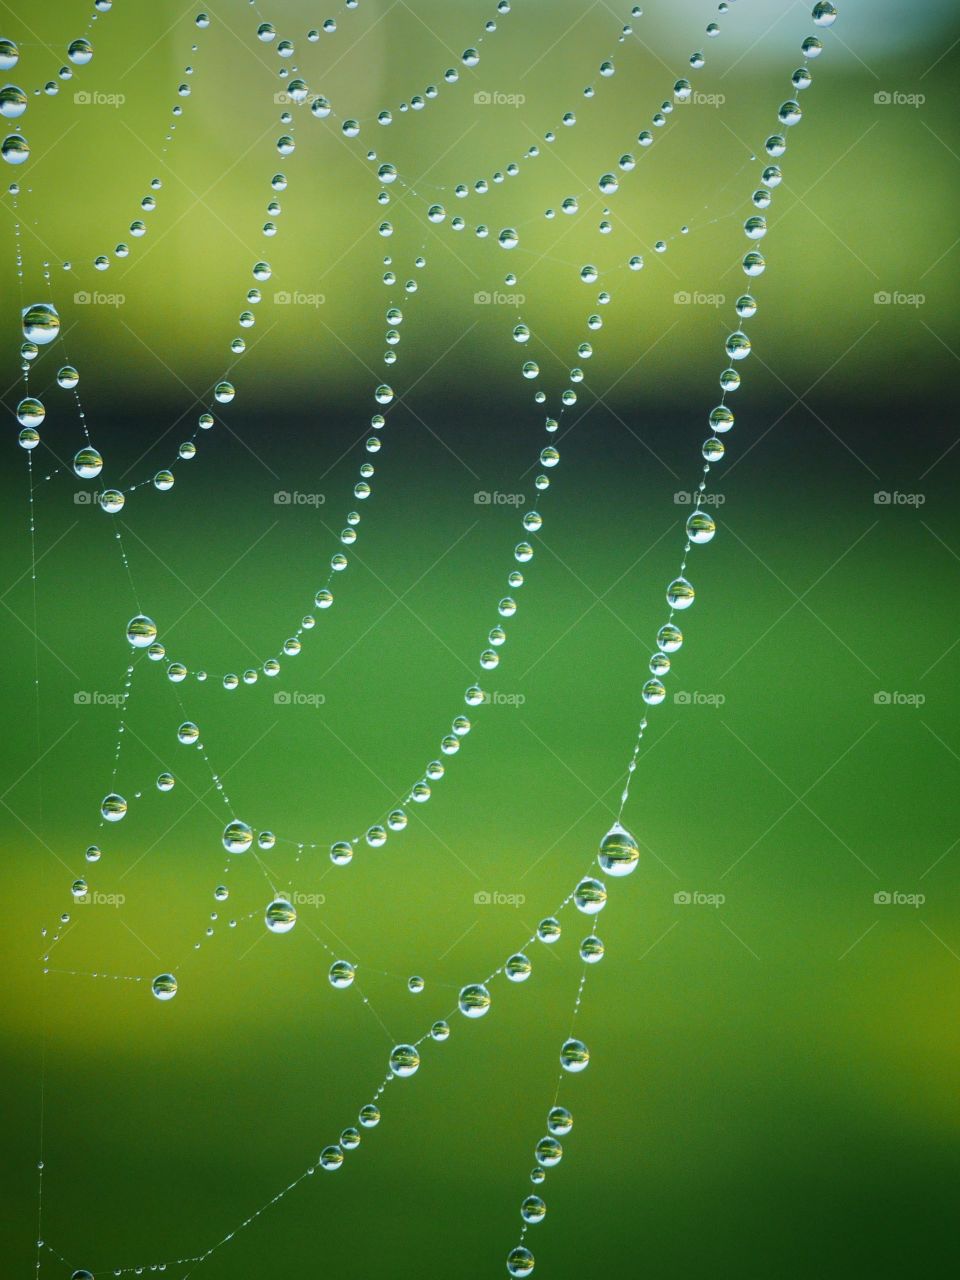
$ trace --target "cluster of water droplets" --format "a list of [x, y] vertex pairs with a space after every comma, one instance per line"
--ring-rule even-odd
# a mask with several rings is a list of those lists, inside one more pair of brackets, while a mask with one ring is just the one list
[[[554, 945], [562, 935], [561, 913], [571, 905], [584, 916], [595, 917], [608, 903], [606, 880], [587, 873], [553, 914], [542, 920], [535, 934], [482, 981], [468, 983], [460, 989], [455, 1008], [418, 1037], [396, 1044], [390, 1052], [385, 1077], [352, 1123], [321, 1151], [315, 1164], [212, 1248], [188, 1261], [201, 1262], [316, 1171], [333, 1172], [342, 1167], [348, 1154], [359, 1148], [363, 1132], [378, 1125], [381, 1099], [390, 1084], [418, 1073], [425, 1044], [445, 1042], [458, 1015], [469, 1022], [487, 1018], [493, 1006], [492, 984], [503, 975], [513, 985], [522, 985], [532, 973], [531, 947]], [[726, 454], [725, 439], [735, 423], [726, 399], [740, 387], [739, 366], [752, 352], [746, 324], [758, 311], [757, 297], [747, 291], [735, 301], [736, 323], [723, 344], [727, 362], [720, 378], [722, 396], [708, 415], [710, 434], [701, 447], [703, 462], [692, 511], [685, 523], [685, 542], [678, 572], [665, 591], [669, 614], [659, 630], [641, 696], [646, 709], [664, 702], [672, 657], [684, 642], [675, 618], [695, 602], [695, 590], [688, 576], [688, 557], [694, 548], [710, 544], [717, 530], [715, 515], [704, 504], [707, 476]], [[762, 275], [766, 265], [759, 244], [767, 233], [766, 212], [783, 177], [778, 161], [787, 149], [786, 133], [803, 119], [799, 97], [813, 82], [809, 63], [821, 53], [820, 39], [811, 35], [802, 44], [803, 63], [790, 77], [792, 95], [778, 108], [776, 129], [764, 143], [767, 157], [751, 200], [752, 211], [743, 220], [743, 232], [750, 245], [742, 260], [743, 273], [752, 280]], [[563, 1142], [573, 1127], [572, 1113], [558, 1102], [565, 1079], [588, 1068], [590, 1049], [573, 1033], [589, 966], [604, 958], [604, 944], [594, 932], [580, 942], [581, 973], [574, 1004], [574, 1024], [560, 1047], [557, 1093], [547, 1113], [546, 1132], [536, 1143], [531, 1181], [539, 1189], [563, 1156]], [[156, 622], [138, 608], [138, 612], [129, 621], [125, 634], [132, 653], [125, 676], [111, 785], [100, 805], [101, 826], [119, 823], [129, 814], [129, 802], [116, 786], [129, 696], [139, 654], [163, 665], [180, 702], [179, 686], [190, 676], [204, 682], [208, 673], [169, 659]], [[22, 308], [21, 364], [25, 391], [17, 409], [19, 440], [29, 459], [40, 441], [39, 428], [45, 417], [44, 403], [29, 393], [29, 369], [42, 350], [60, 339], [61, 321], [54, 302], [32, 302]], [[335, 840], [328, 849], [334, 866], [347, 866], [360, 842], [376, 849], [407, 826], [409, 806], [426, 802], [446, 769], [438, 756], [384, 818], [349, 840]], [[184, 714], [175, 737], [182, 746], [199, 748], [231, 816], [223, 828], [222, 845], [228, 856], [225, 875], [234, 856], [273, 848], [280, 837], [237, 818], [219, 777], [211, 768], [198, 725]], [[638, 864], [640, 847], [621, 821], [647, 720], [644, 712], [627, 771], [617, 822], [602, 840], [597, 858], [603, 876], [616, 879], [630, 874]], [[546, 441], [538, 456], [542, 470], [534, 482], [542, 498], [551, 483], [548, 473], [561, 461], [555, 442], [563, 413], [577, 403], [577, 383], [582, 381], [582, 369], [574, 365], [555, 416], [545, 417]], [[514, 1276], [529, 1276], [536, 1260], [527, 1243], [527, 1231], [544, 1219], [547, 1204], [538, 1190], [522, 1199], [520, 1240], [507, 1256], [507, 1272]], [[478, 659], [481, 672], [496, 669], [506, 637], [505, 622], [518, 611], [514, 593], [524, 584], [523, 570], [514, 566], [506, 579], [511, 594], [500, 599], [497, 620]], [[57, 375], [58, 386], [73, 393], [86, 441], [74, 457], [73, 470], [82, 479], [96, 479], [104, 461], [91, 442], [77, 391], [79, 376], [74, 365], [63, 363]], [[242, 920], [260, 918], [271, 935], [289, 935], [297, 923], [297, 912], [289, 896], [275, 890], [262, 912], [250, 911]], [[516, 566], [526, 565], [535, 555], [534, 538], [544, 524], [540, 509], [522, 514], [522, 537], [512, 552]], [[321, 942], [332, 958], [327, 978], [333, 991], [356, 989], [357, 965]], [[274, 677], [280, 670], [279, 656], [239, 675], [227, 672], [219, 678], [226, 690], [257, 684], [260, 676]], [[396, 362], [404, 309], [393, 299], [385, 310], [387, 365]], [[441, 739], [441, 756], [455, 757], [472, 724], [462, 712], [453, 719], [450, 732]], [[170, 1002], [179, 991], [178, 968], [149, 979], [150, 990], [159, 1003]], [[316, 609], [326, 609], [334, 602], [330, 584], [348, 565], [347, 553], [341, 550], [331, 560], [329, 578], [315, 596]], [[387, 188], [399, 178], [395, 168], [370, 152], [367, 159], [377, 164], [378, 205], [390, 203]], [[282, 111], [276, 149], [282, 157], [295, 150], [293, 114]], [[0, 92], [0, 113], [13, 120], [25, 109], [25, 97], [9, 86]], [[310, 96], [305, 82], [289, 76], [296, 66], [280, 70], [292, 103], [302, 106]], [[365, 459], [352, 494], [359, 504], [370, 496], [374, 465]], [[313, 629], [316, 620], [311, 613], [282, 647], [284, 659], [298, 656], [302, 634]], [[590, 337], [604, 326], [599, 309], [588, 317], [588, 336], [577, 346], [578, 359], [587, 360], [593, 354]], [[371, 420], [372, 433], [364, 446], [368, 455], [378, 453], [387, 415], [376, 412]], [[80, 67], [93, 55], [87, 37], [71, 42], [69, 60]], [[819, 2], [813, 8], [813, 21], [820, 27], [830, 26], [837, 17], [835, 5]], [[115, 489], [101, 493], [100, 506], [109, 514], [116, 514], [124, 505], [124, 493]], [[228, 405], [236, 393], [235, 385], [224, 376], [214, 387], [214, 400]], [[385, 381], [377, 385], [373, 395], [378, 408], [388, 409], [397, 395]], [[15, 66], [19, 53], [10, 41], [0, 40], [0, 70]], [[518, 248], [520, 231], [511, 225], [498, 232], [497, 243], [506, 250]], [[466, 689], [464, 700], [468, 708], [481, 706], [487, 698], [479, 680]], [[525, 348], [532, 336], [528, 324], [511, 320], [511, 340]], [[350, 512], [340, 542], [347, 548], [356, 541], [359, 513]], [[240, 327], [250, 327], [260, 290], [249, 288]], [[156, 778], [156, 790], [169, 793], [175, 789], [176, 773], [164, 768]], [[271, 197], [264, 235], [276, 234], [279, 204]], [[614, 195], [620, 180], [610, 171], [598, 183], [602, 195]], [[535, 360], [524, 360], [519, 372], [525, 381], [537, 381], [540, 372]], [[86, 876], [75, 878], [70, 891], [77, 901], [91, 892]], [[386, 257], [383, 281], [388, 290], [398, 287], [392, 258]], [[173, 486], [172, 470], [155, 475], [152, 486], [163, 492]], [[333, 112], [324, 99], [311, 98], [310, 111], [322, 119]], [[269, 263], [258, 260], [252, 271], [258, 285], [271, 277]], [[581, 279], [590, 286], [598, 282], [599, 270], [589, 263], [580, 268]], [[266, 44], [278, 39], [269, 23], [261, 23], [256, 35]], [[409, 993], [419, 995], [425, 989], [423, 979], [415, 975], [405, 980]], [[100, 862], [101, 846], [92, 843], [84, 854], [89, 865]], [[281, 59], [294, 56], [293, 42], [279, 40], [276, 48]], [[346, 137], [358, 136], [360, 124], [348, 117], [341, 127]], [[281, 172], [270, 180], [275, 195], [286, 189], [287, 179]], [[299, 852], [324, 846], [320, 841], [292, 840]], [[229, 888], [221, 882], [213, 893], [218, 905], [229, 899]], [[676, 81], [673, 92], [679, 100], [691, 89], [686, 79]], [[231, 342], [231, 352], [239, 358], [245, 349], [242, 336]], [[409, 297], [418, 291], [413, 274], [402, 288]], [[464, 51], [464, 66], [475, 66], [476, 49]], [[601, 77], [615, 74], [611, 58], [600, 66]], [[23, 279], [22, 242], [17, 236], [18, 274]], [[610, 294], [602, 289], [597, 299], [598, 308], [610, 304]], [[538, 407], [546, 402], [546, 393], [537, 388], [533, 400]], [[82, 1268], [73, 1272], [75, 1280], [84, 1280], [92, 1274]], [[140, 982], [143, 975], [102, 975]], [[198, 424], [201, 430], [214, 424], [205, 413]], [[690, 58], [693, 68], [704, 65], [699, 52]], [[418, 254], [413, 269], [422, 270], [427, 261]], [[428, 211], [428, 221], [437, 224], [446, 219]], [[711, 22], [706, 35], [715, 37], [720, 27]], [[185, 460], [194, 455], [182, 445], [179, 458]], [[200, 14], [196, 25], [209, 25], [208, 15]], [[60, 917], [61, 930], [70, 922], [67, 912]], [[518, 277], [511, 271], [505, 283], [515, 285]], [[111, 6], [105, 2], [94, 6], [99, 14]], [[502, 0], [497, 12], [509, 12], [509, 4]], [[384, 223], [380, 233], [388, 237], [393, 229]], [[634, 165], [620, 163], [621, 172], [630, 172]], [[44, 264], [44, 278], [50, 283], [49, 266]], [[665, 118], [669, 102], [657, 114]], [[620, 40], [631, 33], [625, 27]]]

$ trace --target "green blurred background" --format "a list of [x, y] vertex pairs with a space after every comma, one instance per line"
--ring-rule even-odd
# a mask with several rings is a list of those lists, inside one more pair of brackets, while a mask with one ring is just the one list
[[[307, 2], [260, 9], [298, 46], [291, 62], [339, 114], [324, 122], [296, 109], [296, 154], [278, 162], [277, 52], [255, 40], [258, 11], [239, 0], [210, 7], [211, 29], [197, 33], [190, 9], [117, 4], [93, 25], [94, 60], [20, 121], [33, 153], [21, 170], [25, 302], [42, 297], [45, 255], [65, 330], [30, 379], [49, 408], [35, 474], [48, 476], [80, 443], [69, 395], [47, 386], [68, 350], [106, 471], [86, 486], [62, 471], [37, 486], [39, 725], [24, 460], [11, 435], [4, 484], [6, 995], [2, 1023], [7, 1119], [2, 1250], [9, 1276], [33, 1274], [42, 1112], [44, 1207], [42, 1276], [162, 1262], [204, 1251], [314, 1162], [381, 1080], [389, 1048], [448, 1013], [460, 985], [490, 972], [572, 888], [614, 816], [653, 637], [661, 621], [735, 299], [761, 148], [810, 30], [809, 5], [738, 1], [706, 41], [711, 5], [650, 0], [631, 40], [616, 44], [628, 7], [519, 0], [455, 88], [441, 81], [494, 6], [364, 1], [315, 45], [304, 34], [327, 14]], [[958, 1163], [957, 598], [955, 545], [958, 155], [956, 22], [949, 5], [844, 2], [781, 164], [743, 387], [735, 396], [716, 541], [689, 556], [697, 594], [663, 707], [654, 710], [626, 816], [644, 856], [597, 923], [608, 957], [590, 972], [579, 1027], [593, 1060], [563, 1091], [576, 1126], [546, 1186], [547, 1220], [529, 1232], [539, 1275], [884, 1276], [948, 1274]], [[567, 912], [560, 945], [535, 948], [528, 985], [496, 984], [491, 1015], [426, 1048], [420, 1074], [388, 1088], [382, 1122], [335, 1178], [319, 1172], [201, 1266], [204, 1277], [502, 1274], [570, 1022], [581, 924]], [[116, 709], [74, 699], [121, 688], [133, 598], [112, 535], [120, 527], [141, 605], [190, 669], [239, 670], [275, 653], [326, 578], [382, 376], [399, 392], [338, 600], [278, 679], [228, 694], [213, 681], [179, 690], [239, 815], [257, 827], [326, 842], [360, 831], [421, 775], [471, 679], [519, 533], [515, 507], [473, 502], [478, 490], [532, 497], [541, 418], [518, 364], [534, 357], [554, 398], [597, 294], [577, 276], [592, 261], [613, 295], [562, 450], [520, 608], [489, 689], [523, 698], [480, 709], [462, 751], [406, 832], [342, 870], [288, 845], [232, 866], [230, 903], [217, 907], [225, 816], [200, 757], [175, 742], [181, 710], [160, 668], [139, 661], [118, 786], [144, 795], [87, 866], [116, 739]], [[167, 495], [140, 489], [115, 523], [74, 494], [143, 478], [171, 461], [226, 365], [253, 260], [275, 269], [234, 377], [239, 393]], [[89, 7], [53, 0], [38, 11], [3, 5], [2, 34], [22, 45], [11, 80], [30, 91], [55, 74]], [[608, 202], [594, 193], [698, 47], [708, 54], [694, 87], [725, 102], [683, 105]], [[4, 195], [3, 283], [9, 420], [20, 395], [13, 210]], [[269, 884], [326, 897], [281, 938], [261, 928]], [[101, 275], [90, 264], [123, 237], [152, 176], [163, 180], [147, 236]], [[473, 302], [513, 269], [535, 339], [523, 350], [509, 340], [517, 309]], [[366, 147], [417, 180], [381, 212]], [[521, 231], [513, 253], [449, 228], [452, 213]], [[383, 375], [383, 309], [396, 301], [406, 312], [398, 366]], [[277, 168], [290, 178], [276, 240], [258, 234]], [[322, 941], [359, 965], [357, 988], [333, 992]], [[461, 202], [450, 189], [512, 162], [523, 174]], [[193, 90], [165, 161], [159, 147], [188, 60]], [[80, 874], [125, 904], [72, 906], [69, 883]], [[145, 981], [174, 966], [181, 992], [160, 1006]], [[74, 922], [43, 971], [43, 938], [63, 910]], [[379, 283], [388, 250], [417, 296]], [[617, 75], [584, 101], [601, 59], [616, 50]], [[434, 82], [441, 92], [417, 117], [396, 108]], [[541, 136], [570, 107], [580, 120], [550, 148]], [[275, 289], [324, 295], [320, 306], [274, 303]], [[324, 494], [323, 505], [275, 503], [276, 492]], [[479, 891], [524, 896], [521, 906], [476, 904]], [[474, 103], [474, 93], [524, 95], [522, 106]], [[120, 306], [74, 302], [81, 291], [123, 295]], [[576, 193], [580, 217], [542, 216]], [[675, 894], [724, 895], [722, 906], [676, 902]], [[164, 766], [179, 777], [169, 796], [152, 786]], [[354, 143], [337, 133], [344, 114], [362, 121]], [[726, 296], [722, 306], [674, 301], [681, 294]], [[922, 905], [875, 902], [875, 894], [923, 896]], [[432, 228], [423, 213], [437, 199], [449, 222]], [[277, 691], [323, 697], [277, 706]], [[78, 90], [126, 101], [75, 103]], [[195, 953], [214, 908], [222, 920]]]

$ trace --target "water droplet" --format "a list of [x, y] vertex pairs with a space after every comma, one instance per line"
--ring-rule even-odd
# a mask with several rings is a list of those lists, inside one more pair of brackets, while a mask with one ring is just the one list
[[17, 64], [19, 57], [19, 50], [17, 45], [12, 41], [3, 37], [0, 41], [0, 71], [6, 71], [10, 70]]
[[178, 986], [177, 980], [170, 972], [158, 975], [154, 978], [151, 985], [153, 994], [159, 1001], [169, 1001], [177, 994]]
[[562, 1145], [554, 1136], [548, 1136], [539, 1140], [535, 1149], [535, 1157], [539, 1165], [546, 1168], [554, 1167], [561, 1161], [563, 1153]]
[[109, 514], [116, 514], [121, 510], [125, 502], [125, 497], [123, 493], [113, 488], [104, 490], [101, 494], [99, 500], [102, 510]]
[[604, 945], [600, 939], [594, 935], [590, 935], [581, 942], [579, 951], [580, 957], [585, 963], [597, 963], [603, 958], [605, 951]]
[[690, 607], [694, 603], [695, 593], [692, 584], [686, 579], [681, 577], [674, 580], [667, 589], [667, 601], [673, 608], [682, 610]]
[[145, 615], [137, 615], [130, 620], [126, 629], [126, 638], [131, 645], [136, 648], [147, 648], [157, 637], [157, 627], [154, 621]]
[[394, 1047], [389, 1058], [389, 1067], [394, 1076], [405, 1078], [409, 1077], [416, 1073], [420, 1065], [420, 1057], [416, 1047], [410, 1044], [401, 1044]]
[[359, 1121], [362, 1127], [369, 1128], [375, 1127], [379, 1124], [380, 1118], [380, 1110], [374, 1103], [368, 1103], [363, 1106], [359, 1113]]
[[513, 1277], [527, 1277], [533, 1272], [535, 1264], [534, 1256], [530, 1250], [523, 1246], [517, 1246], [509, 1252], [506, 1264], [508, 1274]]
[[521, 1215], [524, 1221], [531, 1224], [539, 1223], [544, 1218], [546, 1211], [546, 1204], [539, 1196], [531, 1195], [524, 1199], [521, 1205]]
[[838, 14], [837, 10], [834, 4], [828, 2], [828, 0], [818, 0], [812, 11], [812, 17], [814, 22], [818, 25], [826, 27], [831, 25], [836, 21]]
[[489, 1011], [491, 1004], [491, 998], [488, 990], [483, 984], [469, 984], [460, 991], [458, 1002], [461, 1013], [472, 1020], [485, 1016]]
[[574, 895], [575, 904], [578, 910], [585, 914], [594, 915], [600, 912], [607, 903], [607, 891], [602, 882], [594, 878], [588, 878], [583, 879], [577, 886]]
[[17, 418], [21, 425], [29, 427], [37, 427], [43, 422], [45, 415], [45, 407], [40, 401], [33, 397], [26, 397], [19, 402], [16, 412]]
[[0, 145], [0, 154], [7, 163], [14, 165], [22, 164], [29, 158], [30, 152], [29, 145], [24, 137], [18, 134], [11, 134], [6, 137]]
[[346, 960], [337, 960], [331, 966], [328, 976], [329, 983], [336, 989], [346, 989], [353, 983], [355, 976], [355, 966]]
[[[253, 841], [253, 832], [249, 825], [239, 820], [234, 820], [225, 827], [222, 838], [223, 847], [230, 853], [243, 853], [249, 849]], [[181, 726], [178, 736], [184, 742], [183, 729], [188, 728], [186, 724]], [[195, 725], [189, 724], [189, 731], [195, 730], [198, 736], [199, 731]], [[196, 737], [187, 739], [187, 741], [195, 741]]]
[[716, 524], [714, 518], [710, 512], [704, 508], [700, 507], [689, 516], [686, 522], [686, 530], [687, 536], [692, 543], [699, 544], [706, 544], [712, 540], [716, 531]]
[[582, 1041], [572, 1038], [565, 1041], [561, 1049], [560, 1059], [563, 1069], [572, 1073], [577, 1073], [585, 1070], [589, 1062], [589, 1052], [586, 1046]]
[[561, 937], [561, 926], [558, 920], [553, 917], [549, 917], [542, 920], [537, 928], [537, 935], [539, 940], [547, 944], [554, 944]]
[[103, 468], [103, 460], [98, 450], [91, 446], [85, 446], [76, 453], [73, 462], [73, 470], [78, 477], [85, 479], [95, 478]]
[[270, 931], [277, 934], [283, 934], [292, 930], [296, 923], [297, 917], [296, 910], [287, 899], [277, 898], [268, 905], [265, 912], [265, 924]]
[[113, 822], [121, 821], [126, 815], [128, 807], [126, 799], [117, 793], [110, 793], [103, 800], [101, 804], [101, 815], [106, 821]]

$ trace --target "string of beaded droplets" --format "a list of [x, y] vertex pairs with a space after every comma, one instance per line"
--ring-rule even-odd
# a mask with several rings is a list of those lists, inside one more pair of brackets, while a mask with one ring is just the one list
[[[674, 609], [687, 607], [693, 600], [692, 588], [683, 576], [686, 569], [686, 556], [694, 543], [710, 541], [715, 530], [715, 523], [709, 513], [702, 511], [702, 500], [698, 498], [695, 509], [687, 523], [688, 542], [685, 548], [679, 576], [668, 587], [668, 602], [671, 606], [670, 626]], [[619, 824], [603, 840], [600, 857], [601, 865], [610, 875], [625, 874], [634, 869], [638, 852], [634, 843], [631, 850], [628, 835]], [[378, 1097], [389, 1081], [412, 1073], [419, 1065], [419, 1056], [416, 1051], [423, 1039], [413, 1045], [398, 1045], [392, 1053], [390, 1073], [378, 1092]], [[489, 1006], [489, 995], [483, 984], [474, 984], [462, 990], [459, 1003], [460, 1011], [469, 1017], [482, 1016]], [[588, 910], [584, 903], [598, 911], [606, 899], [606, 890], [596, 881], [581, 881], [573, 896], [581, 910]], [[343, 1162], [344, 1151], [355, 1145], [353, 1130], [345, 1130], [342, 1139], [349, 1133], [349, 1140], [324, 1149], [318, 1166], [328, 1170], [339, 1168]], [[533, 1258], [524, 1247], [519, 1246], [509, 1255], [508, 1268], [513, 1275], [529, 1275], [533, 1268]], [[749, 355], [749, 341], [741, 326], [726, 341], [726, 352], [733, 361]], [[711, 414], [711, 426], [717, 431], [729, 430], [734, 423], [723, 401]], [[791, 99], [780, 108], [779, 119], [784, 125], [791, 126], [799, 122], [801, 115], [799, 104]], [[563, 1050], [571, 1060], [586, 1066], [589, 1056], [581, 1042], [567, 1041]], [[821, 25], [830, 25], [837, 15], [834, 6], [819, 2], [814, 8], [814, 18]], [[760, 239], [766, 230], [765, 222], [753, 214], [744, 226], [749, 239]], [[662, 699], [657, 685], [662, 686], [662, 681], [655, 679], [646, 683], [643, 692], [644, 702], [656, 706]], [[737, 304], [738, 319], [750, 319], [756, 310], [755, 301], [745, 295]], [[757, 260], [758, 255], [750, 252], [743, 262], [748, 275], [758, 275], [763, 268]], [[768, 152], [773, 156], [780, 155], [782, 148], [780, 136], [775, 134], [768, 144]], [[666, 675], [666, 671], [654, 654], [659, 667], [650, 669], [654, 676]], [[303, 1175], [270, 1202], [274, 1203], [301, 1181]], [[716, 434], [704, 445], [714, 450], [718, 442]], [[765, 171], [764, 182], [767, 190], [779, 180], [768, 182], [768, 176], [775, 176]], [[705, 475], [709, 470], [709, 462], [717, 460], [705, 452]], [[432, 1033], [442, 1024], [435, 1024], [430, 1035], [435, 1039], [442, 1039], [446, 1036]], [[629, 779], [629, 773], [620, 812], [626, 802]], [[578, 1007], [583, 988], [583, 977], [576, 1002]], [[706, 484], [702, 480], [697, 491], [702, 494]], [[724, 392], [734, 389], [737, 383], [724, 387]], [[260, 1211], [244, 1222], [246, 1227]], [[556, 922], [545, 921], [540, 927], [549, 926]], [[810, 47], [805, 43], [805, 52], [810, 56]], [[542, 932], [537, 932], [542, 941], [547, 941]], [[203, 1261], [211, 1251], [198, 1257]], [[664, 646], [660, 646], [661, 655], [667, 651]], [[691, 525], [697, 516], [702, 521]], [[220, 1243], [234, 1237], [232, 1233]], [[794, 84], [800, 87], [795, 77]]]

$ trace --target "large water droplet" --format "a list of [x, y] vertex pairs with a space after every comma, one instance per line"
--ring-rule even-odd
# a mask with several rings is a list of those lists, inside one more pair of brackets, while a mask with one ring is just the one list
[[631, 874], [636, 868], [639, 858], [639, 848], [635, 838], [617, 821], [601, 841], [597, 861], [606, 873], [614, 877], [621, 877]]
[[420, 1057], [416, 1047], [410, 1044], [401, 1044], [394, 1047], [389, 1058], [390, 1069], [394, 1076], [405, 1078], [412, 1076], [418, 1070], [420, 1063]]
[[562, 1067], [568, 1072], [577, 1073], [585, 1070], [589, 1062], [589, 1051], [582, 1041], [572, 1038], [565, 1041], [561, 1049], [560, 1059]]
[[460, 1010], [466, 1017], [473, 1019], [481, 1018], [488, 1013], [491, 1005], [491, 998], [488, 990], [483, 984], [469, 984], [460, 991], [458, 1002]]
[[[223, 847], [230, 853], [242, 853], [249, 849], [253, 841], [253, 832], [249, 825], [239, 820], [234, 820], [225, 827], [222, 838]], [[197, 727], [192, 725], [190, 727], [195, 729]], [[185, 726], [181, 726], [181, 732]]]
[[268, 905], [265, 912], [265, 924], [270, 931], [277, 934], [283, 934], [292, 930], [296, 923], [297, 917], [296, 910], [289, 901], [283, 898], [277, 898]]
[[174, 975], [167, 973], [156, 976], [153, 980], [151, 986], [153, 995], [160, 1001], [169, 1001], [176, 995], [178, 988], [178, 982]]

